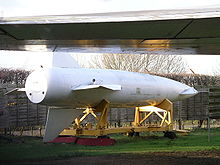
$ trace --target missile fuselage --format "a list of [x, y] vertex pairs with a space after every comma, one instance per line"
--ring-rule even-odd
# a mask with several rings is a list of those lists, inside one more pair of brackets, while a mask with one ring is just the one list
[[94, 69], [78, 68], [62, 68], [52, 67], [54, 68], [42, 69], [44, 68], [35, 71], [28, 76], [25, 86], [27, 96], [31, 102], [43, 104], [50, 106], [77, 108], [94, 107], [104, 99], [109, 101], [111, 107], [128, 107], [152, 105], [156, 105], [165, 99], [168, 99], [172, 101], [179, 100], [195, 95], [198, 92], [193, 88], [179, 82], [169, 79], [148, 74], [113, 70]]

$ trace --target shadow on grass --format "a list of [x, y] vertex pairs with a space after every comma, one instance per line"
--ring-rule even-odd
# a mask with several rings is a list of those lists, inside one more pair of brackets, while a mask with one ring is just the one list
[[32, 160], [33, 159], [61, 159], [73, 157], [92, 156], [101, 155], [131, 153], [139, 153], [162, 152], [173, 152], [180, 151], [187, 152], [211, 150], [220, 150], [220, 128], [216, 129], [212, 129], [211, 131], [214, 136], [211, 137], [211, 142], [208, 142], [207, 137], [207, 130], [200, 129], [192, 132], [187, 136], [179, 136], [177, 139], [173, 140], [163, 137], [163, 133], [148, 134], [150, 133], [143, 134], [139, 137], [128, 137], [122, 134], [112, 135], [111, 138], [116, 139], [117, 143], [113, 146], [84, 146], [73, 144], [44, 144], [41, 137], [2, 136], [0, 136], [0, 161]]

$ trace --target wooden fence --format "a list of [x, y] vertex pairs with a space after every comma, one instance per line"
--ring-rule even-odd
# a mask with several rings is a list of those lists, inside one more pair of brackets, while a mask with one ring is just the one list
[[[46, 121], [47, 115], [47, 111], [48, 107], [37, 104], [34, 104], [29, 101], [24, 93], [22, 94], [17, 94], [8, 96], [4, 96], [4, 93], [12, 87], [4, 86], [0, 86], [0, 128], [8, 128], [25, 127], [44, 126]], [[212, 92], [210, 96], [209, 95], [209, 89], [207, 88], [204, 89], [200, 88], [200, 93], [193, 97], [183, 101], [179, 101], [174, 103], [174, 120], [203, 120], [207, 119], [209, 115], [209, 106], [213, 107], [213, 97], [209, 97], [214, 95], [216, 96], [214, 102], [218, 101], [218, 106], [215, 106], [215, 111], [220, 109], [220, 99], [217, 98], [220, 97], [220, 87], [217, 91], [219, 92], [217, 95]], [[125, 123], [127, 124], [131, 123], [134, 119], [134, 108], [111, 108], [109, 116], [109, 122], [116, 125], [120, 126]], [[213, 113], [212, 108], [210, 108], [210, 113]], [[94, 119], [90, 118], [91, 122]]]
[[1, 87], [0, 90], [0, 128], [8, 128], [9, 126], [9, 117], [10, 117], [7, 109], [6, 98], [5, 100], [4, 93], [6, 92], [6, 88]]
[[45, 125], [45, 123], [47, 115], [47, 111], [48, 107], [46, 106], [31, 103], [26, 96], [25, 93], [20, 93], [18, 94], [5, 96], [4, 93], [10, 89], [11, 89], [11, 85], [10, 87], [6, 86], [0, 88], [0, 128], [6, 128], [27, 127], [41, 126]]
[[209, 117], [213, 119], [220, 119], [220, 87], [212, 87], [214, 88], [210, 88], [209, 93]]
[[209, 89], [207, 88], [202, 88], [197, 90], [200, 91], [196, 96], [180, 101], [174, 102], [174, 119], [177, 120], [203, 120], [207, 119], [209, 110]]

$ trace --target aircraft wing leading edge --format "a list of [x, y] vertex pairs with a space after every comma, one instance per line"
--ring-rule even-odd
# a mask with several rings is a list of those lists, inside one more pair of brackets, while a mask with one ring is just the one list
[[[194, 10], [185, 10], [169, 11], [152, 11], [112, 13], [84, 15], [54, 16], [29, 17], [19, 18], [5, 18], [0, 21], [0, 49], [5, 50], [28, 50], [31, 46], [36, 47], [44, 46], [44, 50], [40, 47], [39, 50], [54, 51], [65, 50], [63, 51], [99, 52], [103, 53], [107, 52], [120, 53], [134, 52], [139, 53], [148, 51], [149, 52], [170, 51], [181, 50], [189, 50], [193, 53], [202, 54], [220, 54], [220, 8], [214, 9]], [[153, 12], [155, 15], [151, 16]], [[187, 51], [184, 53], [189, 54]]]

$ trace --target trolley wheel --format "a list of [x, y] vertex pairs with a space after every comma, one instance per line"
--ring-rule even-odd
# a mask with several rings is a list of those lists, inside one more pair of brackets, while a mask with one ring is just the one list
[[167, 131], [165, 132], [164, 133], [164, 137], [166, 137], [170, 139], [174, 139], [178, 137], [177, 136], [175, 132]]

